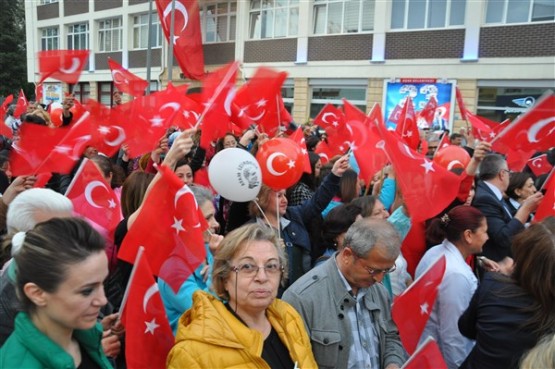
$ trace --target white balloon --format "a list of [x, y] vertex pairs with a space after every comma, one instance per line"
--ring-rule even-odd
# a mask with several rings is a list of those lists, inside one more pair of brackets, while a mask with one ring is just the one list
[[212, 186], [221, 196], [229, 200], [239, 202], [246, 202], [255, 199], [259, 192], [262, 182], [262, 175], [260, 167], [254, 156], [245, 150], [238, 148], [229, 148], [221, 151], [214, 156], [210, 163], [208, 170], [209, 179]]

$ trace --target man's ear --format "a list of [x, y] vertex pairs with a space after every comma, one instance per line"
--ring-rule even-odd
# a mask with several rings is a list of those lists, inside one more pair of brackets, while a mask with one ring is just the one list
[[25, 284], [23, 288], [23, 290], [25, 294], [35, 305], [40, 306], [45, 306], [47, 301], [46, 297], [47, 293], [34, 283], [30, 282], [26, 284]]

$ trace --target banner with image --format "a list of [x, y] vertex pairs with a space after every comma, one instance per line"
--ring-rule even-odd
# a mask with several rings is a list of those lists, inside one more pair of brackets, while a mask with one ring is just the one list
[[411, 98], [413, 102], [416, 115], [424, 108], [433, 95], [437, 101], [437, 106], [431, 128], [423, 119], [418, 119], [418, 127], [422, 129], [439, 130], [447, 129], [451, 130], [453, 122], [453, 117], [455, 82], [450, 80], [449, 81], [436, 79], [406, 79], [384, 80], [384, 99], [383, 104], [384, 110], [384, 116], [388, 129], [393, 129], [397, 126], [395, 118], [400, 111], [407, 97]]

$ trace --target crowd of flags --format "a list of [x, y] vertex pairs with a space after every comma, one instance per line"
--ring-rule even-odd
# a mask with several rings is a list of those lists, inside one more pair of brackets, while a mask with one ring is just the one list
[[[191, 93], [186, 85], [174, 86], [170, 83], [164, 90], [144, 95], [149, 83], [135, 75], [114, 60], [107, 60], [116, 89], [134, 97], [130, 102], [109, 108], [90, 98], [84, 106], [76, 101], [72, 125], [57, 129], [31, 124], [22, 125], [10, 158], [13, 176], [34, 174], [38, 176], [37, 186], [44, 186], [53, 173], [69, 173], [88, 145], [109, 156], [115, 155], [125, 142], [132, 157], [151, 151], [170, 126], [182, 129], [197, 128], [201, 130], [200, 146], [206, 148], [227, 132], [239, 133], [252, 127], [273, 137], [292, 121], [281, 97], [281, 87], [288, 74], [263, 67], [259, 68], [248, 82], [236, 89], [238, 62], [233, 62], [210, 73], [205, 72], [197, 1], [176, 0], [173, 39], [169, 41], [172, 0], [155, 0], [164, 33], [185, 76], [202, 82], [202, 92]], [[123, 242], [118, 257], [135, 265], [121, 317], [127, 331], [126, 357], [129, 369], [141, 367], [164, 368], [166, 356], [173, 344], [173, 337], [153, 275], [163, 278], [176, 292], [183, 282], [206, 257], [202, 234], [208, 227], [191, 191], [169, 168], [161, 165], [156, 178]], [[419, 136], [418, 121], [432, 122], [438, 104], [433, 95], [422, 110], [416, 113], [410, 97], [395, 108], [388, 120], [397, 124], [395, 131], [388, 131], [378, 103], [366, 114], [344, 99], [342, 108], [327, 104], [313, 121], [327, 133], [327, 142], [321, 141], [315, 149], [324, 163], [337, 155], [351, 151], [360, 169], [359, 176], [367, 181], [388, 163], [392, 164], [413, 225], [403, 244], [402, 250], [412, 273], [424, 249], [424, 221], [438, 214], [455, 199], [464, 180], [426, 157], [427, 142]], [[543, 155], [531, 158], [535, 152], [547, 150], [552, 146], [555, 129], [555, 95], [550, 91], [532, 108], [513, 122], [494, 122], [469, 112], [457, 87], [456, 98], [462, 119], [469, 123], [475, 138], [493, 143], [494, 150], [506, 154], [510, 169], [520, 171], [527, 163], [537, 176], [554, 170]], [[404, 347], [412, 356], [405, 368], [430, 367], [446, 367], [436, 343], [431, 339], [418, 346], [419, 340], [434, 303], [446, 267], [442, 257], [393, 302], [392, 315], [398, 326]], [[72, 200], [75, 211], [105, 229], [109, 239], [113, 239], [115, 228], [122, 218], [119, 200], [94, 163], [86, 159], [81, 163], [65, 195]], [[40, 81], [37, 85], [36, 98], [40, 98], [43, 81], [49, 78], [72, 84], [77, 83], [89, 57], [89, 50], [52, 50], [38, 52]], [[555, 175], [551, 175], [544, 185], [548, 192], [536, 213], [536, 221], [555, 214]], [[308, 157], [303, 132], [299, 127], [290, 137]], [[27, 97], [20, 90], [14, 115], [18, 116], [27, 110]], [[5, 114], [14, 97], [10, 95], [2, 104], [0, 113]], [[0, 133], [12, 138], [12, 131], [2, 123]], [[438, 150], [448, 145], [448, 136], [443, 134]], [[310, 173], [309, 161], [306, 157], [304, 171]], [[155, 228], [156, 232], [144, 231]]]

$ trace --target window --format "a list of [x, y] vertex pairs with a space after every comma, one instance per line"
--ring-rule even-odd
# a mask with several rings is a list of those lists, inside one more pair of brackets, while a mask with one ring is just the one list
[[203, 4], [201, 11], [201, 21], [203, 37], [203, 42], [207, 43], [216, 42], [223, 42], [235, 40], [236, 28], [236, 19], [237, 3], [234, 1], [226, 1], [222, 2]]
[[113, 98], [114, 86], [112, 82], [99, 82], [98, 85], [98, 101], [103, 104], [110, 107], [113, 106]]
[[122, 22], [121, 18], [114, 18], [110, 19], [99, 21], [99, 52], [105, 52], [118, 51], [122, 49]]
[[549, 21], [555, 20], [555, 1], [551, 0], [489, 0], [487, 4], [486, 13], [486, 23], [491, 24], [500, 23], [504, 24]]
[[250, 39], [257, 39], [274, 38], [294, 36], [298, 35], [299, 11], [299, 0], [252, 0], [250, 12], [250, 31], [249, 33]]
[[[133, 49], [144, 49], [148, 48], [148, 14], [141, 14], [133, 17]], [[160, 23], [159, 18], [157, 14], [153, 13], [152, 15], [151, 36], [151, 47], [158, 48], [162, 46], [162, 32]]]
[[313, 23], [313, 34], [330, 34], [355, 33], [372, 31], [374, 22], [374, 12], [375, 0], [314, 0]]
[[79, 102], [83, 104], [86, 103], [90, 96], [90, 84], [87, 82], [80, 82], [77, 84], [73, 85], [72, 93], [73, 93], [75, 97]]
[[366, 87], [357, 87], [353, 86], [345, 87], [334, 86], [330, 87], [322, 87], [314, 86], [312, 89], [312, 97], [310, 109], [310, 117], [315, 118], [324, 106], [330, 103], [337, 106], [343, 104], [342, 98], [344, 98], [364, 112], [366, 111]]
[[59, 2], [59, 0], [40, 0], [39, 5], [43, 5], [48, 4], [55, 3]]
[[50, 50], [55, 50], [59, 49], [59, 32], [57, 27], [48, 28], [42, 29], [41, 34], [41, 50], [45, 51]]
[[445, 28], [455, 26], [463, 26], [464, 24], [466, 5], [466, 0], [393, 0], [392, 5], [391, 29], [422, 29]]
[[293, 111], [294, 101], [294, 87], [292, 86], [283, 86], [281, 90], [283, 102], [286, 109], [291, 115]]
[[68, 26], [67, 45], [68, 49], [74, 49], [72, 50], [82, 49], [86, 50], [89, 49], [88, 23], [79, 23], [81, 24], [76, 24]]

